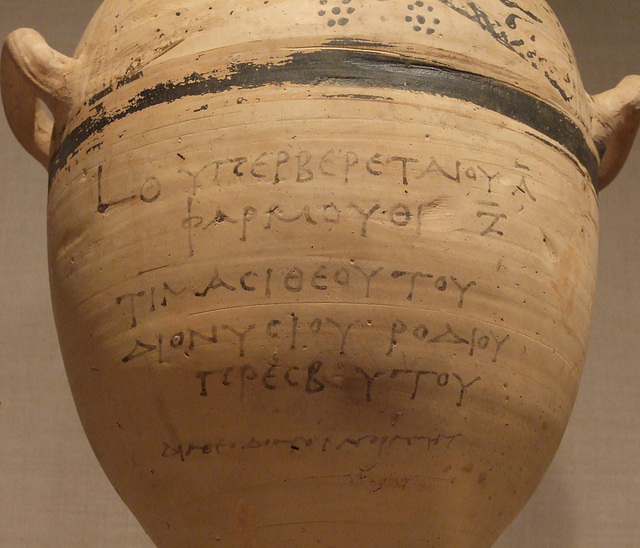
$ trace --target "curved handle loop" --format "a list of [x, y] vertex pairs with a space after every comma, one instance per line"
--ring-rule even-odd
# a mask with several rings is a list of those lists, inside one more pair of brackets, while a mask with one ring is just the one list
[[592, 132], [596, 143], [604, 152], [601, 159], [599, 175], [600, 175], [600, 189], [604, 188], [615, 178], [627, 159], [640, 125], [640, 76], [627, 76], [613, 89], [593, 97], [595, 111], [592, 120]]
[[[48, 167], [51, 153], [50, 149], [55, 122], [59, 124], [65, 121], [72, 102], [72, 92], [68, 83], [76, 61], [53, 50], [39, 33], [30, 29], [18, 29], [9, 35], [2, 49], [0, 69], [0, 84], [4, 108], [9, 125], [17, 139], [28, 152], [44, 166]], [[42, 106], [38, 99], [45, 103], [50, 113]]]

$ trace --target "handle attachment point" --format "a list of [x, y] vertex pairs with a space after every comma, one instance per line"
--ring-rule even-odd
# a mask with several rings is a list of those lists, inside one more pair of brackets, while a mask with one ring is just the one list
[[[25, 149], [44, 166], [49, 166], [51, 142], [55, 123], [63, 123], [73, 102], [73, 93], [70, 84], [72, 72], [77, 61], [61, 54], [50, 47], [39, 33], [34, 30], [22, 28], [13, 32], [8, 36], [2, 49], [0, 64], [0, 84], [4, 108], [8, 122], [15, 136]], [[40, 101], [47, 105], [49, 112], [43, 106]]]
[[626, 77], [614, 88], [593, 97], [594, 113], [592, 117], [592, 134], [599, 149], [603, 151], [600, 166], [600, 189], [604, 188], [615, 178], [627, 159], [640, 125], [640, 76], [635, 75]]

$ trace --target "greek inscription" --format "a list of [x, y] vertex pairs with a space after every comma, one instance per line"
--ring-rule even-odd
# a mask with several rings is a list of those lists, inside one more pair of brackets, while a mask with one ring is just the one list
[[205, 343], [213, 344], [217, 344], [217, 327], [214, 323], [211, 327], [211, 335], [205, 334], [201, 332], [194, 330], [190, 328], [187, 330], [189, 334], [189, 343], [188, 348], [190, 351], [194, 349], [196, 345], [195, 341], [197, 339], [200, 341], [205, 341]]
[[[342, 385], [327, 382], [322, 372], [327, 368], [324, 362], [317, 360], [309, 364], [299, 364], [293, 365], [281, 363], [279, 359], [274, 359], [267, 365], [258, 365], [246, 363], [240, 366], [202, 370], [195, 373], [194, 393], [204, 398], [211, 397], [218, 399], [231, 390], [242, 402], [247, 396], [247, 391], [250, 386], [254, 392], [264, 390], [271, 392], [286, 390], [302, 392], [312, 397], [321, 397], [324, 392], [343, 390]], [[340, 376], [350, 378], [357, 389], [350, 393], [367, 403], [377, 401], [385, 391], [391, 390], [398, 395], [405, 393], [407, 400], [415, 400], [421, 397], [433, 398], [438, 397], [441, 405], [449, 404], [458, 407], [462, 407], [471, 388], [482, 381], [482, 377], [465, 378], [457, 372], [426, 369], [398, 368], [377, 368], [357, 366], [342, 368]], [[379, 388], [383, 385], [387, 388]]]
[[345, 185], [349, 183], [349, 174], [352, 168], [359, 163], [359, 158], [356, 153], [349, 151], [344, 153], [336, 152], [332, 148], [322, 156], [319, 167], [323, 175], [331, 177], [340, 176]]
[[430, 162], [426, 169], [420, 173], [417, 177], [418, 180], [423, 178], [430, 174], [434, 173], [441, 176], [450, 181], [460, 184], [461, 182], [461, 174], [460, 169], [462, 165], [461, 161], [456, 161], [455, 166], [455, 172], [453, 173], [447, 172], [438, 162], [436, 158], [432, 157]]
[[[283, 149], [273, 152], [263, 152], [252, 158], [246, 155], [232, 155], [211, 161], [193, 171], [182, 168], [176, 171], [171, 187], [182, 182], [187, 186], [189, 194], [186, 200], [185, 216], [179, 221], [186, 234], [187, 256], [192, 257], [196, 253], [198, 235], [223, 231], [227, 234], [234, 234], [242, 242], [261, 237], [258, 228], [269, 230], [279, 225], [304, 225], [330, 231], [332, 226], [354, 218], [360, 220], [360, 230], [356, 235], [366, 238], [372, 225], [411, 230], [419, 237], [427, 226], [429, 213], [435, 205], [440, 205], [438, 196], [419, 204], [397, 202], [392, 204], [330, 201], [326, 203], [309, 203], [293, 209], [280, 202], [262, 208], [250, 203], [233, 207], [223, 204], [203, 205], [196, 197], [207, 186], [255, 181], [270, 184], [306, 184], [325, 177], [347, 185], [357, 169], [360, 176], [383, 178], [390, 185], [405, 187], [424, 179], [457, 184], [471, 184], [476, 187], [484, 186], [488, 194], [495, 193], [496, 181], [511, 191], [510, 197], [520, 197], [531, 202], [536, 202], [530, 167], [516, 161], [513, 167], [500, 169], [479, 161], [437, 157], [421, 158], [398, 154], [384, 156], [378, 152], [368, 155], [360, 155], [353, 151], [330, 150], [323, 153], [313, 153], [304, 149], [296, 151]], [[97, 166], [97, 211], [102, 214], [114, 206], [137, 200], [150, 204], [156, 202], [162, 195], [161, 181], [156, 177], [150, 177], [139, 183], [131, 180], [130, 189], [117, 196], [109, 195], [108, 180], [103, 179], [103, 166]], [[494, 230], [483, 228], [483, 235], [505, 233], [502, 227]], [[478, 210], [481, 216], [504, 214]]]
[[210, 291], [218, 289], [223, 288], [228, 291], [236, 291], [237, 288], [231, 285], [226, 282], [219, 276], [218, 269], [215, 269], [212, 277], [207, 286], [201, 291], [196, 291], [195, 294], [196, 297], [206, 297]]
[[[219, 438], [203, 443], [186, 442], [177, 444], [164, 441], [160, 457], [170, 459], [177, 459], [183, 462], [197, 457], [225, 457], [235, 453], [253, 451], [278, 451], [291, 455], [301, 451], [310, 451], [324, 454], [348, 451], [368, 453], [379, 458], [390, 452], [405, 452], [409, 450], [427, 454], [435, 452], [446, 453], [456, 441], [463, 437], [462, 433], [442, 434], [396, 435], [375, 434], [325, 437], [309, 434], [304, 434], [285, 437], [268, 437], [256, 435], [237, 440]], [[364, 470], [353, 477], [353, 480], [364, 479]], [[352, 477], [348, 474], [345, 478]]]
[[487, 192], [492, 194], [493, 190], [492, 185], [494, 181], [495, 180], [499, 180], [501, 176], [501, 174], [499, 171], [491, 175], [480, 165], [479, 164], [478, 168], [486, 178], [487, 180]]
[[491, 362], [496, 363], [504, 346], [510, 338], [509, 334], [502, 336], [494, 334], [491, 329], [487, 330], [476, 327], [472, 327], [468, 336], [461, 335], [450, 323], [446, 323], [444, 331], [440, 328], [433, 330], [424, 324], [420, 324], [411, 329], [404, 321], [397, 319], [392, 323], [390, 330], [389, 344], [386, 356], [391, 356], [400, 342], [408, 336], [427, 344], [467, 345], [469, 356], [477, 355], [478, 351], [487, 351], [491, 357]]
[[248, 333], [256, 328], [256, 325], [254, 324], [249, 325], [245, 330], [241, 331], [237, 330], [233, 327], [225, 324], [221, 325], [221, 329], [226, 330], [232, 333], [237, 338], [238, 352], [239, 357], [244, 357], [245, 353], [245, 343], [246, 337]]
[[130, 293], [126, 294], [116, 297], [116, 302], [119, 306], [123, 302], [127, 302], [130, 308], [132, 321], [129, 327], [134, 328], [137, 326], [136, 314], [135, 309], [135, 303], [134, 298], [136, 297], [140, 298], [145, 296], [145, 291], [144, 290], [134, 293]]
[[[190, 196], [187, 200], [186, 215], [182, 220], [180, 226], [186, 233], [186, 243], [189, 257], [194, 256], [196, 239], [199, 233], [225, 231], [225, 237], [237, 238], [241, 242], [262, 238], [265, 231], [275, 230], [279, 225], [297, 225], [297, 228], [312, 227], [318, 230], [331, 231], [335, 225], [351, 221], [359, 224], [359, 230], [353, 234], [362, 238], [368, 238], [371, 227], [375, 225], [376, 230], [384, 229], [405, 230], [406, 237], [421, 236], [429, 224], [429, 214], [443, 206], [444, 202], [438, 198], [415, 205], [396, 203], [387, 207], [380, 203], [366, 204], [351, 202], [346, 206], [340, 206], [334, 202], [315, 205], [308, 204], [288, 211], [279, 204], [262, 210], [250, 204], [235, 212], [227, 211], [216, 205], [211, 217], [194, 213], [194, 201]], [[525, 180], [512, 186], [511, 195], [523, 195], [535, 202], [535, 198]], [[507, 214], [478, 209], [478, 218], [485, 217], [500, 220], [507, 220]], [[480, 233], [485, 236], [488, 232], [485, 227]], [[499, 207], [499, 203], [491, 202], [492, 207]]]
[[155, 202], [161, 196], [161, 188], [160, 181], [154, 176], [149, 176], [144, 180], [139, 188], [139, 192], [135, 194], [105, 199], [103, 188], [103, 168], [100, 164], [97, 169], [97, 213], [104, 214], [109, 208], [133, 201], [138, 200], [148, 204]]
[[297, 154], [298, 167], [297, 171], [296, 180], [299, 183], [303, 183], [312, 181], [314, 177], [314, 174], [312, 170], [308, 168], [312, 158], [311, 152], [304, 150]]
[[339, 352], [340, 356], [345, 354], [345, 346], [348, 334], [352, 327], [358, 324], [361, 321], [359, 320], [354, 321], [347, 325], [344, 325], [335, 320], [331, 318], [327, 318], [326, 323], [334, 327], [338, 330], [340, 338], [340, 348]]
[[242, 234], [240, 238], [241, 241], [247, 241], [247, 226], [248, 222], [254, 218], [258, 211], [255, 207], [251, 206], [246, 206], [243, 208], [242, 223]]
[[375, 153], [366, 163], [366, 169], [371, 175], [378, 176], [382, 175], [382, 170], [374, 168], [374, 166], [382, 166], [385, 164], [381, 161], [382, 155], [379, 153]]
[[490, 234], [495, 234], [500, 237], [504, 236], [504, 232], [495, 228], [499, 221], [507, 219], [506, 215], [502, 213], [489, 212], [485, 211], [477, 211], [477, 217], [480, 218], [488, 217], [490, 220], [489, 225], [483, 230], [480, 233], [481, 236], [486, 236]]
[[[206, 184], [214, 184], [218, 182], [221, 169], [222, 166], [228, 165], [232, 166], [231, 172], [238, 179], [244, 176], [244, 172], [241, 171], [241, 166], [249, 160], [245, 157], [236, 157], [238, 158], [217, 159], [205, 165], [194, 173], [186, 169], [180, 168], [177, 172], [185, 175], [190, 179], [192, 190], [192, 194], [195, 196], [198, 190], [203, 186], [199, 181], [202, 174], [208, 171]], [[211, 173], [210, 168], [213, 168], [213, 173]]]
[[285, 223], [293, 223], [303, 218], [309, 225], [316, 225], [319, 223], [311, 217], [310, 206], [306, 205], [299, 213], [295, 213], [292, 215], [286, 215], [282, 210], [280, 206], [275, 206], [268, 210], [268, 220], [264, 227], [265, 230], [270, 230], [272, 227], [272, 222], [274, 219]]
[[218, 207], [214, 216], [211, 221], [210, 221], [202, 227], [202, 230], [205, 230], [212, 226], [217, 226], [223, 223], [227, 223], [236, 224], [239, 222], [233, 219], [225, 213]]
[[192, 216], [193, 198], [188, 196], [187, 203], [187, 217], [182, 222], [182, 228], [186, 229], [187, 231], [189, 255], [190, 257], [194, 256], [195, 247], [194, 246], [193, 237], [194, 229], [198, 228], [203, 225], [204, 219], [202, 216]]
[[392, 207], [389, 213], [389, 218], [391, 223], [399, 227], [403, 227], [407, 226], [410, 222], [412, 218], [412, 214], [410, 208], [404, 204], [400, 203]]
[[[195, 197], [204, 187], [252, 180], [269, 184], [281, 184], [288, 181], [303, 184], [315, 181], [321, 176], [348, 184], [352, 173], [358, 168], [360, 174], [388, 180], [390, 185], [406, 186], [428, 177], [458, 184], [467, 183], [478, 184], [483, 178], [488, 192], [492, 193], [494, 181], [506, 175], [502, 172], [481, 161], [434, 157], [420, 158], [399, 154], [391, 154], [385, 158], [379, 151], [367, 156], [351, 151], [331, 150], [315, 153], [303, 149], [296, 151], [282, 149], [272, 152], [264, 151], [251, 158], [246, 155], [229, 156], [213, 160], [192, 171], [181, 167], [174, 173], [179, 184], [182, 180], [188, 187], [191, 197]], [[108, 196], [108, 182], [103, 179], [103, 167], [99, 164], [95, 178], [97, 182], [97, 211], [102, 214], [109, 208], [119, 204], [138, 199], [146, 203], [152, 203], [158, 200], [162, 193], [160, 180], [156, 177], [150, 177], [140, 182], [132, 181], [131, 186], [136, 190], [120, 196]], [[529, 180], [531, 176], [529, 167], [516, 162], [514, 168], [526, 172], [518, 174], [510, 173], [509, 178], [523, 178], [520, 184], [511, 185], [530, 188]], [[247, 223], [251, 216], [251, 209], [245, 213]], [[224, 216], [228, 223], [231, 218], [237, 221], [237, 217]], [[198, 216], [192, 222], [198, 225]], [[439, 0], [445, 3], [449, 0]]]
[[296, 293], [302, 291], [303, 287], [303, 283], [304, 275], [302, 270], [296, 267], [294, 267], [287, 272], [284, 279], [284, 284], [285, 288], [288, 292], [292, 292]]
[[274, 184], [277, 184], [281, 182], [281, 173], [280, 169], [283, 164], [289, 162], [290, 158], [290, 154], [286, 151], [278, 151], [277, 155], [276, 164], [276, 169], [274, 177]]
[[[271, 298], [277, 295], [311, 292], [325, 292], [342, 288], [351, 290], [355, 296], [367, 299], [377, 296], [383, 287], [387, 287], [389, 280], [394, 281], [401, 291], [406, 291], [406, 301], [434, 299], [439, 294], [455, 297], [458, 308], [463, 308], [468, 297], [477, 282], [462, 280], [455, 276], [440, 275], [435, 273], [401, 270], [388, 270], [381, 266], [373, 267], [362, 266], [354, 262], [347, 265], [332, 265], [326, 264], [312, 265], [306, 269], [294, 266], [262, 270], [249, 270], [241, 274], [222, 273], [215, 267], [209, 280], [196, 287], [181, 286], [175, 283], [163, 282], [161, 293], [154, 286], [116, 296], [115, 303], [126, 313], [130, 329], [136, 328], [140, 314], [155, 314], [166, 308], [177, 299], [183, 300], [194, 297], [199, 300], [218, 299], [223, 294], [236, 293], [238, 297], [259, 295], [265, 298]], [[161, 309], [156, 307], [158, 292], [162, 298], [160, 304]]]
[[354, 264], [350, 265], [354, 269], [364, 277], [366, 281], [366, 290], [365, 297], [369, 298], [370, 294], [371, 282], [374, 277], [383, 270], [383, 267], [379, 267], [368, 272], [364, 268]]
[[409, 163], [416, 164], [419, 162], [418, 159], [406, 157], [398, 156], [392, 156], [387, 159], [387, 163], [401, 162], [402, 168], [402, 185], [408, 185], [407, 170], [407, 166]]
[[357, 204], [351, 203], [349, 207], [357, 212], [362, 218], [362, 224], [360, 232], [360, 237], [367, 238], [367, 224], [373, 214], [381, 208], [380, 204], [375, 204], [371, 206], [368, 212], [361, 209]]

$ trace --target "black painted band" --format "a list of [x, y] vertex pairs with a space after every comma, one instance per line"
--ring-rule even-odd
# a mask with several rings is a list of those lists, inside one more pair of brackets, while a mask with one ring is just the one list
[[520, 122], [544, 135], [550, 140], [549, 144], [586, 169], [597, 190], [598, 160], [590, 148], [582, 131], [569, 117], [557, 109], [529, 94], [486, 77], [415, 62], [381, 53], [334, 49], [324, 49], [316, 51], [295, 53], [279, 64], [261, 64], [245, 63], [233, 65], [229, 73], [223, 77], [193, 73], [181, 81], [160, 83], [135, 95], [122, 108], [107, 113], [98, 102], [95, 114], [85, 120], [67, 134], [50, 166], [50, 180], [64, 166], [70, 157], [76, 154], [82, 143], [92, 136], [103, 131], [108, 125], [147, 108], [187, 97], [208, 95], [236, 89], [253, 89], [268, 85], [295, 84], [309, 86], [326, 84], [336, 86], [403, 90], [453, 98], [469, 102]]

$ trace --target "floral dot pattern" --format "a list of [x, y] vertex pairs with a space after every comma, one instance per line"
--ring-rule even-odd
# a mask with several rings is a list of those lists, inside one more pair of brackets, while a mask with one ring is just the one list
[[436, 28], [440, 23], [440, 19], [432, 17], [431, 13], [435, 9], [431, 6], [427, 6], [425, 9], [425, 3], [421, 0], [418, 0], [406, 6], [409, 12], [405, 17], [405, 21], [410, 24], [415, 32], [425, 32], [430, 35], [436, 33]]
[[321, 7], [318, 11], [318, 15], [321, 17], [326, 18], [326, 23], [328, 27], [341, 26], [346, 26], [349, 22], [349, 17], [356, 11], [354, 7], [349, 5], [352, 0], [325, 0], [318, 0]]

